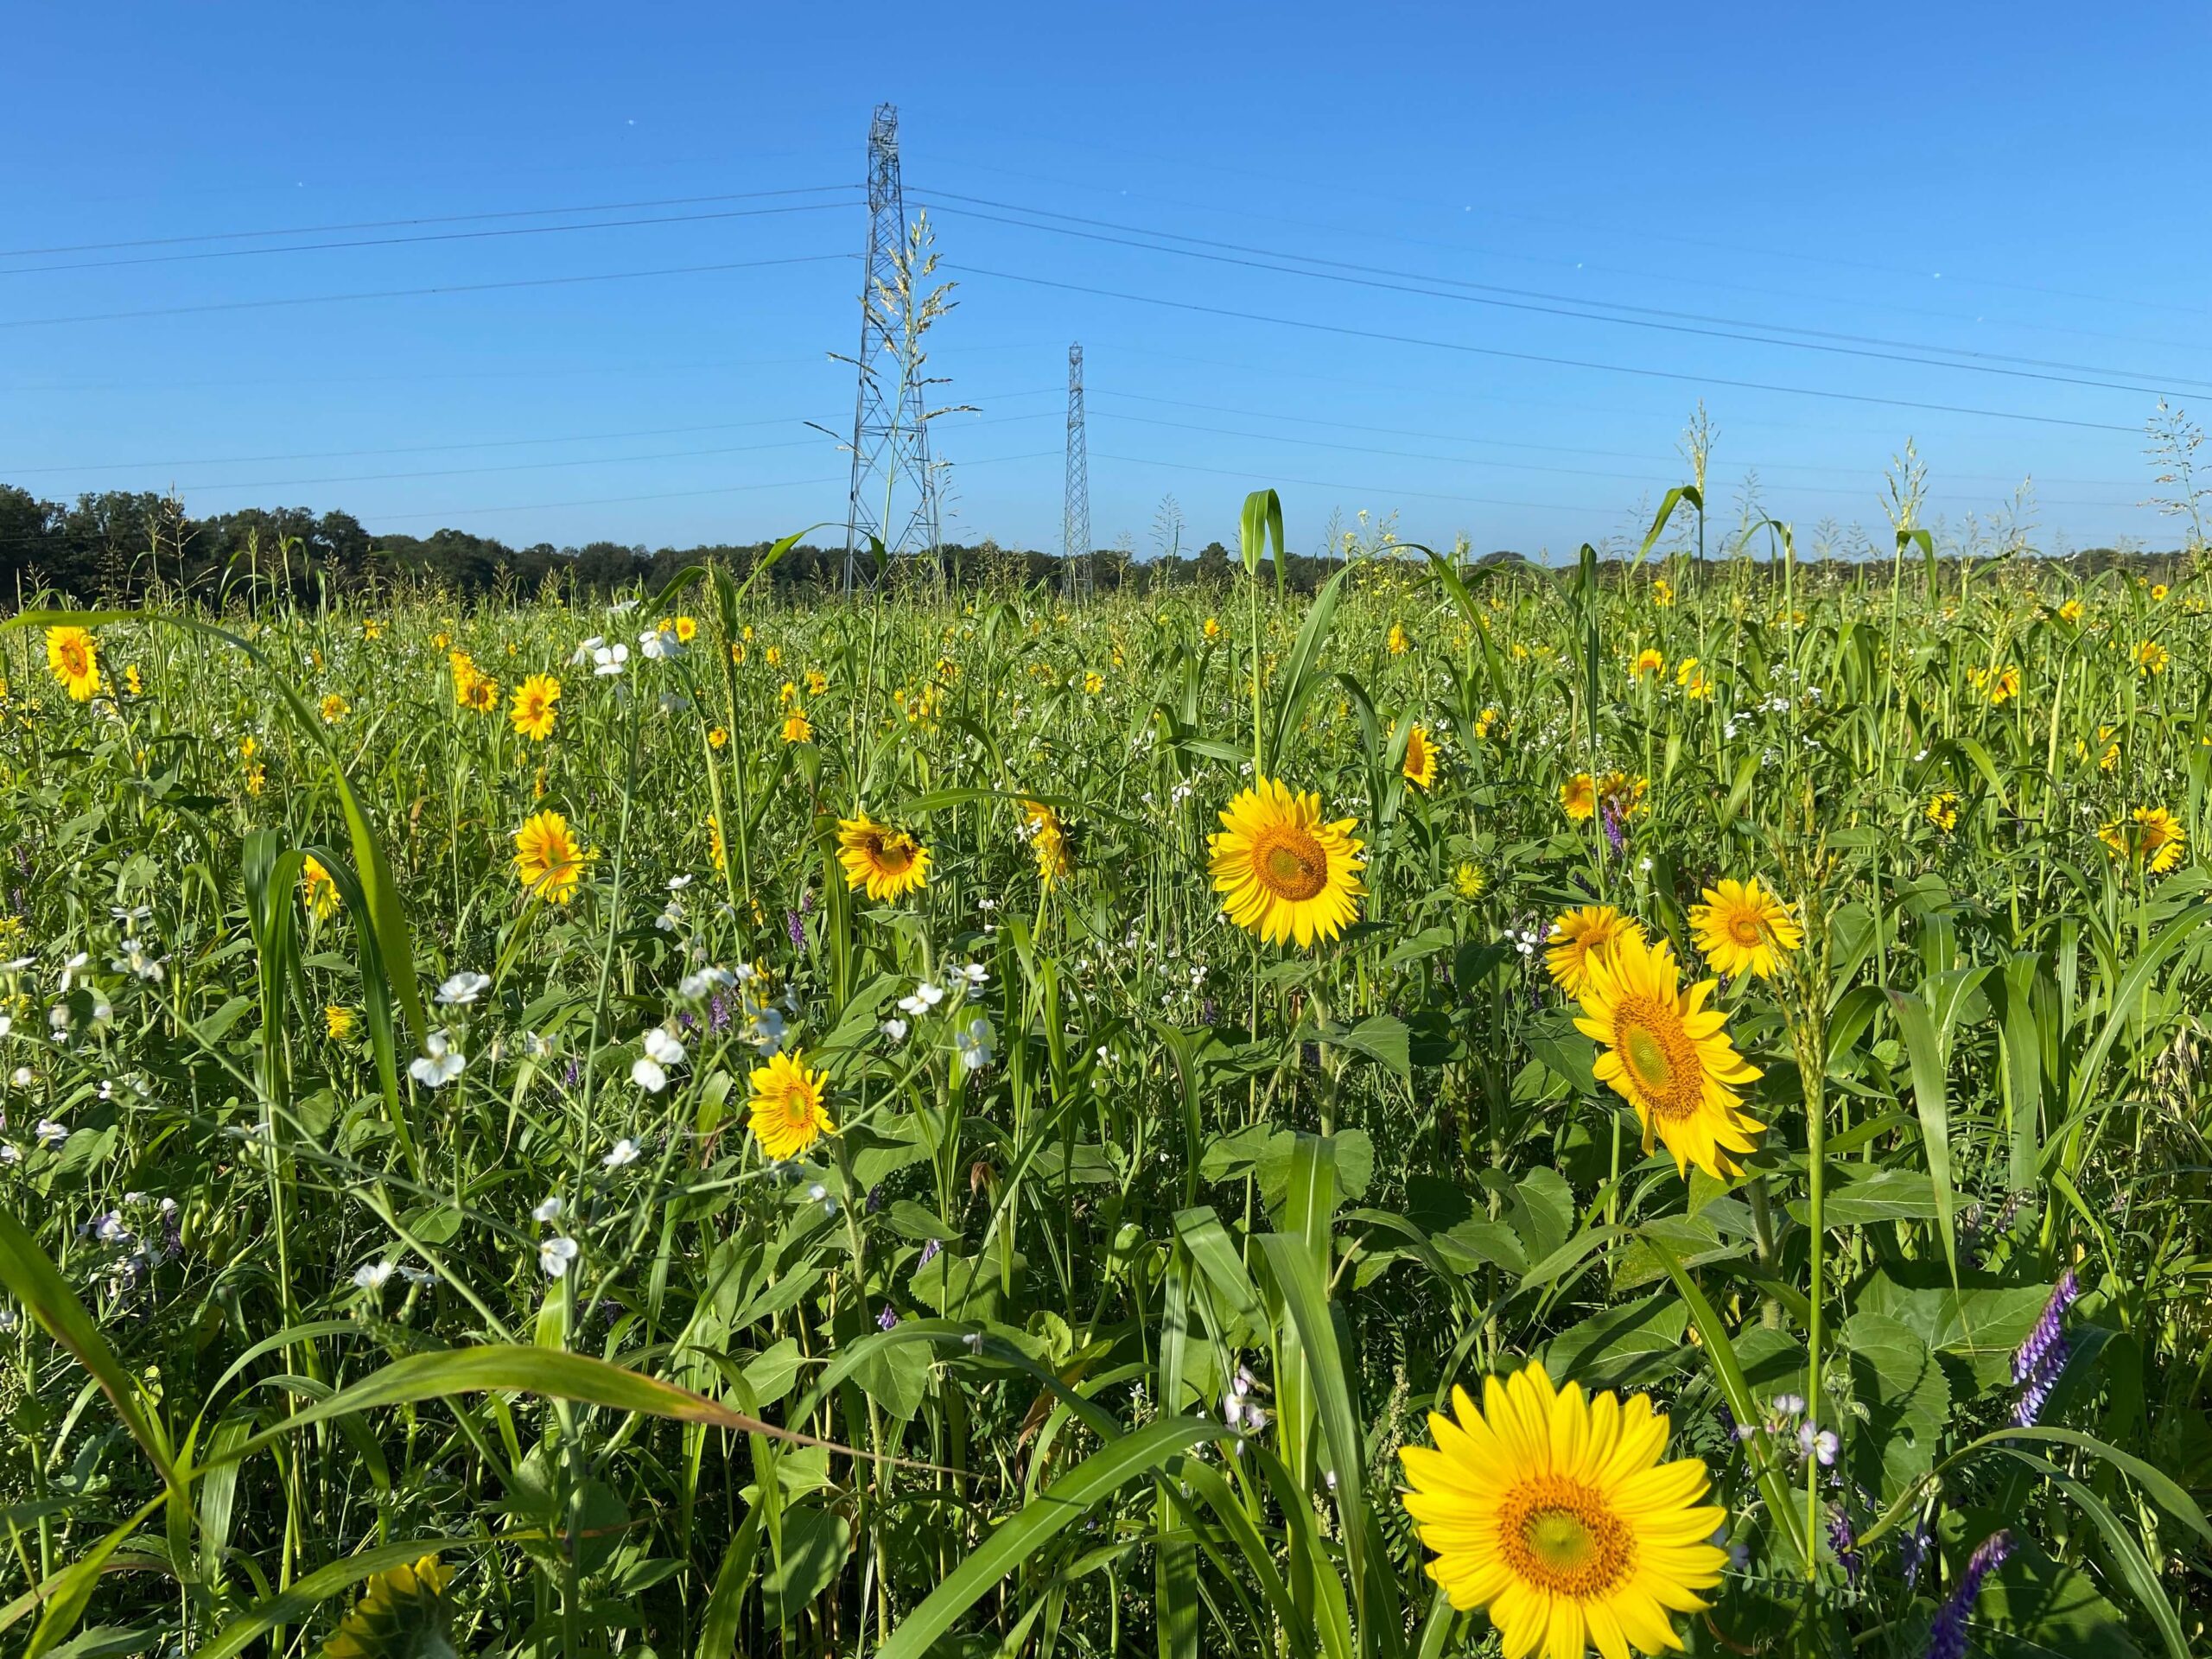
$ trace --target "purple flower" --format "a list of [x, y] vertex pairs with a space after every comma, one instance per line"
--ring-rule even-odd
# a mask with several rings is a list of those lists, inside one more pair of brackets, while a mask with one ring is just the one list
[[1615, 805], [1609, 800], [1605, 806], [1602, 817], [1603, 829], [1608, 842], [1616, 857], [1624, 852], [1626, 845], [1626, 836]]
[[688, 1010], [681, 1010], [677, 1016], [680, 1028], [687, 1033], [696, 1029], [697, 1022], [695, 1016]]
[[918, 1267], [926, 1267], [940, 1252], [942, 1247], [937, 1239], [931, 1238], [925, 1241], [919, 1255]]
[[1863, 1563], [1862, 1559], [1856, 1548], [1856, 1535], [1847, 1512], [1840, 1506], [1830, 1510], [1828, 1519], [1829, 1541], [1838, 1560], [1843, 1567], [1851, 1583], [1856, 1585]]
[[889, 1332], [897, 1326], [899, 1322], [899, 1315], [892, 1306], [887, 1303], [879, 1313], [876, 1322], [881, 1331]]
[[1964, 1659], [1967, 1652], [1966, 1625], [1968, 1617], [1987, 1576], [2002, 1564], [2013, 1548], [2010, 1531], [1999, 1531], [1984, 1541], [1975, 1549], [1950, 1599], [1942, 1606], [1931, 1624], [1926, 1659]]
[[2014, 1357], [2013, 1381], [2024, 1389], [2012, 1414], [2018, 1427], [2031, 1427], [2037, 1422], [2068, 1362], [2069, 1350], [2064, 1338], [2063, 1316], [2081, 1294], [2077, 1276], [2070, 1267], [2062, 1274], [2036, 1325]]
[[721, 991], [717, 990], [711, 996], [709, 1007], [709, 1027], [714, 1033], [720, 1033], [728, 1028], [733, 1018], [733, 1006]]
[[1927, 1557], [1929, 1538], [1924, 1516], [1920, 1519], [1903, 1535], [1900, 1544], [1900, 1566], [1906, 1590], [1909, 1593], [1915, 1589]]
[[567, 1062], [563, 1071], [563, 1087], [574, 1088], [580, 1083], [582, 1075], [580, 1062], [577, 1058], [572, 1058]]

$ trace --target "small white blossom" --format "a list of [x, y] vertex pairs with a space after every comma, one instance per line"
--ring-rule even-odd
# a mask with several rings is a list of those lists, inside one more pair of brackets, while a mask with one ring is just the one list
[[904, 1020], [894, 1017], [882, 1020], [880, 1029], [893, 1046], [904, 1040], [910, 1028], [908, 1023]]
[[465, 1065], [465, 1056], [451, 1046], [446, 1031], [439, 1030], [427, 1034], [424, 1054], [410, 1063], [410, 1073], [416, 1080], [434, 1090], [442, 1087], [461, 1074]]
[[532, 1220], [541, 1223], [548, 1223], [556, 1220], [563, 1212], [564, 1206], [563, 1199], [557, 1195], [547, 1197], [531, 1211]]
[[372, 1290], [381, 1287], [396, 1271], [392, 1263], [379, 1262], [365, 1264], [357, 1268], [353, 1276], [353, 1284], [359, 1288]]
[[683, 1064], [687, 1055], [683, 1044], [664, 1027], [656, 1027], [645, 1033], [643, 1045], [645, 1053], [664, 1066], [676, 1066]]
[[629, 655], [628, 646], [619, 642], [610, 645], [601, 645], [591, 652], [594, 675], [600, 677], [620, 677], [625, 671]]
[[956, 1046], [962, 1063], [966, 1069], [972, 1071], [990, 1064], [993, 1057], [991, 1045], [995, 1034], [988, 1018], [978, 1015], [961, 1027], [956, 1035]]
[[579, 1254], [579, 1246], [573, 1239], [564, 1236], [558, 1236], [542, 1241], [538, 1248], [538, 1258], [541, 1268], [551, 1279], [559, 1280], [564, 1276], [569, 1265]]
[[918, 1017], [926, 1013], [943, 1001], [946, 994], [944, 988], [927, 981], [918, 983], [915, 992], [899, 1000], [898, 1006], [902, 1011]]
[[69, 1130], [60, 1122], [49, 1119], [41, 1119], [36, 1123], [34, 1132], [35, 1137], [40, 1146], [49, 1149], [59, 1147], [69, 1138]]
[[435, 999], [439, 1005], [450, 1007], [467, 1006], [474, 1003], [491, 983], [490, 976], [469, 971], [463, 971], [451, 976], [442, 983]]
[[989, 977], [988, 969], [981, 964], [971, 962], [966, 964], [958, 970], [961, 976], [970, 988], [978, 988], [986, 984]]
[[602, 1167], [611, 1170], [622, 1168], [636, 1161], [640, 1155], [640, 1150], [634, 1140], [626, 1137], [617, 1141], [602, 1160]]
[[641, 1057], [633, 1062], [630, 1073], [632, 1083], [645, 1092], [657, 1095], [667, 1088], [668, 1079], [666, 1072], [661, 1065], [649, 1058]]

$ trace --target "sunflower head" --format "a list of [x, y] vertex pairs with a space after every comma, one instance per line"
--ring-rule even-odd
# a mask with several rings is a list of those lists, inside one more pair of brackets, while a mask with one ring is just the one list
[[473, 677], [460, 698], [461, 705], [479, 714], [488, 714], [496, 711], [499, 702], [501, 688], [497, 681], [486, 676], [478, 675]]
[[1923, 815], [1942, 834], [1948, 835], [1955, 830], [1959, 818], [1960, 801], [1955, 791], [1943, 791], [1932, 795], [1923, 808]]
[[865, 891], [868, 898], [878, 902], [894, 901], [927, 884], [930, 852], [909, 833], [877, 823], [863, 813], [855, 818], [838, 821], [838, 855], [850, 888]]
[[1632, 938], [1641, 942], [1645, 937], [1640, 923], [1609, 906], [1588, 906], [1564, 912], [1554, 921], [1548, 935], [1546, 965], [1554, 982], [1571, 996], [1580, 997], [1587, 985], [1591, 964], [1607, 957], [1619, 939]]
[[1645, 1395], [1586, 1395], [1577, 1383], [1555, 1389], [1541, 1364], [1533, 1363], [1510, 1377], [1489, 1376], [1479, 1408], [1465, 1389], [1453, 1389], [1453, 1414], [1430, 1414], [1431, 1446], [1400, 1449], [1408, 1488], [1402, 1502], [1432, 1559], [1426, 1568], [1458, 1610], [1485, 1609], [1509, 1656], [1580, 1659], [1593, 1643], [1608, 1659], [1623, 1659], [1631, 1648], [1653, 1656], [1681, 1647], [1669, 1612], [1701, 1611], [1707, 1604], [1697, 1594], [1719, 1584], [1727, 1557], [1711, 1540], [1727, 1521], [1726, 1509], [1702, 1503], [1710, 1477], [1699, 1459], [1664, 1460], [1670, 1424]]
[[1643, 1126], [1645, 1154], [1662, 1141], [1683, 1173], [1691, 1163], [1719, 1178], [1740, 1173], [1733, 1155], [1752, 1151], [1751, 1134], [1766, 1127], [1744, 1112], [1738, 1090], [1763, 1075], [1739, 1056], [1726, 1030], [1723, 1013], [1706, 1006], [1717, 982], [1703, 980], [1684, 991], [1670, 944], [1623, 937], [1605, 958], [1590, 963], [1577, 1027], [1603, 1046], [1593, 1072], [1630, 1104]]
[[526, 892], [539, 894], [550, 902], [565, 905], [574, 899], [588, 856], [563, 815], [547, 809], [530, 817], [514, 834], [514, 863], [518, 878]]
[[89, 631], [78, 626], [48, 627], [44, 634], [48, 667], [73, 701], [86, 702], [98, 693], [101, 685], [96, 639]]
[[357, 1027], [358, 1015], [353, 1008], [344, 1004], [332, 1003], [326, 1006], [326, 1033], [332, 1040], [343, 1041], [351, 1038]]
[[783, 741], [787, 744], [801, 744], [811, 741], [815, 734], [810, 720], [804, 710], [794, 709], [785, 718], [782, 728]]
[[1634, 662], [1631, 672], [1633, 677], [1640, 679], [1646, 676], [1657, 676], [1664, 671], [1664, 657], [1657, 649], [1646, 648], [1640, 652]]
[[1570, 819], [1576, 823], [1586, 823], [1595, 814], [1597, 800], [1596, 781], [1589, 772], [1579, 772], [1560, 785], [1560, 795], [1561, 807]]
[[1230, 920], [1274, 944], [1294, 938], [1300, 947], [1336, 938], [1357, 915], [1357, 899], [1365, 890], [1358, 872], [1363, 867], [1363, 843], [1352, 837], [1353, 820], [1324, 821], [1318, 794], [1295, 792], [1277, 780], [1259, 778], [1218, 816], [1223, 830], [1211, 837], [1211, 873]]
[[304, 857], [301, 876], [302, 900], [311, 915], [317, 920], [325, 920], [335, 912], [341, 899], [336, 882], [327, 868], [312, 855]]
[[1717, 972], [1732, 976], [1747, 973], [1764, 980], [1777, 973], [1781, 957], [1802, 945], [1802, 932], [1788, 909], [1754, 879], [1741, 882], [1725, 878], [1704, 892], [1704, 903], [1690, 907], [1689, 919], [1697, 947]]
[[2166, 874], [2177, 866], [2186, 849], [2186, 834], [2177, 817], [2163, 807], [2138, 807], [2129, 815], [2103, 827], [2098, 836], [2113, 858], [2135, 864], [2152, 874]]
[[1434, 785], [1440, 769], [1439, 749], [1424, 727], [1416, 724], [1410, 730], [1402, 768], [1402, 774], [1408, 782], [1425, 792]]
[[779, 1161], [803, 1154], [825, 1134], [836, 1134], [836, 1128], [825, 1109], [826, 1072], [807, 1068], [801, 1058], [780, 1052], [750, 1073], [749, 1125], [767, 1159]]
[[322, 1659], [397, 1659], [397, 1656], [454, 1651], [447, 1635], [449, 1611], [443, 1592], [452, 1573], [434, 1554], [370, 1577], [360, 1599], [321, 1649]]
[[550, 736], [556, 723], [558, 702], [562, 694], [558, 680], [543, 673], [529, 676], [516, 688], [510, 710], [511, 725], [517, 733], [532, 741], [543, 741]]
[[320, 718], [327, 725], [337, 725], [344, 720], [350, 710], [350, 705], [343, 696], [331, 692], [321, 698], [319, 709]]
[[1459, 863], [1453, 873], [1452, 882], [1453, 890], [1461, 899], [1471, 902], [1480, 899], [1489, 887], [1489, 874], [1480, 863], [1473, 860], [1465, 860]]
[[1048, 892], [1065, 880], [1072, 871], [1073, 862], [1067, 829], [1054, 808], [1033, 799], [1022, 802], [1025, 820], [1024, 835], [1027, 838], [1037, 865], [1040, 883]]

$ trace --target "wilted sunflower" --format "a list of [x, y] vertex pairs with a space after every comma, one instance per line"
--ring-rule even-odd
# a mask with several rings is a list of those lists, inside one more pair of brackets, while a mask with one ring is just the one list
[[78, 626], [48, 627], [44, 634], [48, 667], [73, 701], [88, 702], [101, 688], [97, 642], [91, 632]]
[[530, 676], [516, 688], [510, 711], [511, 724], [518, 734], [533, 741], [542, 741], [550, 736], [557, 719], [557, 705], [563, 691], [556, 678], [542, 673]]
[[548, 810], [533, 815], [513, 835], [516, 873], [525, 891], [538, 893], [552, 903], [565, 905], [572, 901], [586, 862], [586, 854], [562, 814]]
[[1433, 786], [1440, 771], [1440, 751], [1423, 726], [1416, 725], [1411, 728], [1402, 767], [1402, 775], [1418, 789], [1427, 791]]
[[327, 919], [336, 912], [340, 901], [339, 890], [331, 873], [312, 855], [304, 857], [301, 876], [302, 900], [309, 912], [318, 920]]
[[1072, 872], [1072, 859], [1066, 830], [1054, 808], [1035, 800], [1024, 800], [1022, 805], [1026, 818], [1026, 833], [1037, 864], [1040, 882], [1046, 890], [1051, 890]]
[[1606, 957], [1618, 940], [1631, 938], [1640, 942], [1645, 938], [1641, 923], [1609, 906], [1588, 906], [1562, 912], [1554, 921], [1548, 935], [1546, 964], [1553, 981], [1569, 995], [1580, 998], [1588, 984], [1591, 963]]
[[454, 1652], [446, 1633], [448, 1613], [442, 1593], [452, 1573], [433, 1554], [370, 1577], [362, 1597], [321, 1649], [322, 1659], [381, 1659], [381, 1656]]
[[1771, 978], [1778, 969], [1781, 956], [1801, 947], [1803, 933], [1785, 906], [1754, 879], [1743, 883], [1725, 878], [1704, 892], [1704, 903], [1692, 906], [1688, 915], [1697, 947], [1712, 967], [1721, 974], [1734, 976], [1747, 972], [1761, 979]]
[[2165, 874], [2177, 866], [2187, 846], [2185, 832], [2178, 819], [2164, 808], [2138, 807], [2127, 817], [2104, 826], [2098, 836], [2113, 858], [2138, 863], [2152, 874]]
[[897, 899], [927, 884], [930, 855], [927, 849], [906, 832], [876, 823], [863, 813], [852, 819], [838, 821], [839, 860], [845, 870], [849, 888], [865, 890], [868, 898], [880, 902]]
[[1650, 1154], [1656, 1134], [1684, 1173], [1690, 1163], [1717, 1177], [1738, 1173], [1732, 1154], [1752, 1151], [1750, 1135], [1766, 1127], [1743, 1112], [1738, 1089], [1763, 1075], [1738, 1055], [1726, 1031], [1724, 1014], [1705, 1006], [1717, 982], [1700, 981], [1684, 992], [1671, 944], [1623, 938], [1606, 957], [1591, 963], [1577, 1027], [1605, 1046], [1594, 1066], [1595, 1075], [1630, 1103], [1643, 1128], [1643, 1152]]
[[1356, 899], [1366, 891], [1357, 873], [1363, 865], [1361, 842], [1350, 836], [1354, 820], [1324, 821], [1318, 793], [1296, 793], [1279, 781], [1259, 778], [1252, 787], [1239, 793], [1219, 816], [1223, 830], [1210, 837], [1211, 875], [1231, 921], [1274, 944], [1294, 938], [1300, 946], [1336, 938], [1358, 915]]
[[837, 1132], [824, 1107], [826, 1071], [808, 1070], [802, 1060], [780, 1052], [750, 1073], [751, 1090], [749, 1125], [767, 1158], [779, 1161], [804, 1153], [824, 1135]]
[[1453, 1389], [1454, 1420], [1433, 1412], [1427, 1418], [1434, 1446], [1400, 1448], [1409, 1491], [1402, 1500], [1424, 1545], [1436, 1554], [1426, 1569], [1458, 1610], [1485, 1609], [1509, 1658], [1580, 1659], [1592, 1643], [1607, 1659], [1624, 1659], [1631, 1648], [1653, 1656], [1681, 1647], [1669, 1613], [1700, 1611], [1708, 1605], [1697, 1593], [1719, 1583], [1728, 1556], [1711, 1541], [1727, 1519], [1726, 1509], [1700, 1503], [1710, 1486], [1706, 1465], [1694, 1458], [1663, 1463], [1670, 1424], [1643, 1394], [1622, 1402], [1610, 1391], [1586, 1398], [1579, 1383], [1555, 1389], [1541, 1365], [1533, 1363], [1510, 1378], [1486, 1377], [1480, 1409], [1465, 1389]]

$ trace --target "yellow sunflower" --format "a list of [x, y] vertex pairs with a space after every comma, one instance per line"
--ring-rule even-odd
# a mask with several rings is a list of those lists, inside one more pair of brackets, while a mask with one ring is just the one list
[[1562, 912], [1554, 922], [1548, 938], [1547, 968], [1554, 983], [1571, 996], [1580, 997], [1587, 987], [1591, 963], [1607, 956], [1619, 939], [1632, 938], [1640, 942], [1645, 938], [1641, 923], [1609, 906], [1588, 906]]
[[2170, 664], [2170, 653], [2160, 642], [2145, 639], [2139, 642], [2132, 652], [2132, 658], [2140, 675], [2146, 677], [2162, 674]]
[[557, 678], [542, 673], [530, 676], [516, 688], [510, 711], [511, 724], [518, 734], [533, 741], [543, 741], [552, 734], [557, 717], [557, 705], [563, 691]]
[[1440, 771], [1440, 752], [1424, 727], [1415, 725], [1411, 728], [1402, 768], [1402, 774], [1408, 782], [1425, 792], [1433, 786]]
[[530, 817], [513, 835], [516, 873], [525, 891], [539, 893], [551, 902], [565, 905], [572, 901], [588, 857], [563, 815], [547, 809]]
[[329, 871], [312, 855], [304, 857], [301, 875], [302, 900], [309, 912], [318, 920], [327, 919], [336, 912], [340, 901], [339, 889]]
[[812, 741], [814, 732], [810, 721], [803, 710], [795, 709], [785, 718], [782, 728], [783, 741], [787, 744], [799, 744]]
[[1324, 821], [1318, 793], [1296, 793], [1277, 780], [1261, 779], [1234, 798], [1219, 817], [1224, 830], [1210, 837], [1211, 874], [1230, 920], [1275, 944], [1294, 938], [1301, 947], [1335, 938], [1357, 916], [1357, 899], [1363, 893], [1362, 843], [1350, 836], [1354, 820]]
[[373, 1656], [396, 1653], [453, 1651], [447, 1632], [448, 1611], [442, 1595], [452, 1573], [433, 1554], [371, 1576], [360, 1599], [321, 1650], [321, 1659], [372, 1659]]
[[101, 690], [97, 640], [88, 630], [73, 626], [49, 627], [45, 633], [47, 659], [51, 671], [73, 700], [87, 702]]
[[1487, 873], [1480, 863], [1470, 860], [1461, 861], [1455, 869], [1452, 879], [1453, 889], [1462, 899], [1471, 902], [1480, 899], [1488, 889], [1489, 880]]
[[2061, 620], [2070, 625], [2079, 625], [2084, 617], [2084, 604], [2078, 599], [2070, 599], [2058, 606], [2056, 614]]
[[1646, 648], [1639, 652], [1634, 662], [1631, 671], [1632, 678], [1640, 679], [1647, 675], [1656, 676], [1664, 671], [1664, 658], [1662, 653], [1656, 649]]
[[1671, 944], [1623, 938], [1606, 957], [1590, 963], [1578, 1028], [1605, 1046], [1594, 1066], [1595, 1074], [1631, 1104], [1643, 1128], [1643, 1152], [1652, 1152], [1655, 1135], [1664, 1142], [1682, 1173], [1692, 1162], [1716, 1178], [1739, 1173], [1732, 1154], [1752, 1151], [1750, 1135], [1766, 1127], [1743, 1111], [1738, 1089], [1763, 1075], [1738, 1055], [1726, 1031], [1723, 1013], [1705, 1006], [1717, 982], [1700, 981], [1684, 992]]
[[876, 901], [895, 900], [927, 884], [930, 853], [908, 833], [876, 823], [863, 813], [852, 819], [838, 821], [839, 860], [845, 870], [849, 888], [865, 890], [868, 898]]
[[1623, 1402], [1610, 1391], [1586, 1397], [1579, 1383], [1555, 1389], [1541, 1365], [1534, 1362], [1511, 1377], [1486, 1377], [1481, 1408], [1463, 1388], [1453, 1389], [1454, 1419], [1433, 1412], [1427, 1420], [1434, 1446], [1400, 1449], [1409, 1491], [1402, 1500], [1433, 1559], [1426, 1568], [1458, 1610], [1484, 1609], [1501, 1636], [1505, 1658], [1580, 1659], [1592, 1643], [1607, 1659], [1625, 1659], [1631, 1649], [1654, 1656], [1683, 1646], [1669, 1614], [1704, 1610], [1700, 1592], [1719, 1584], [1728, 1556], [1711, 1541], [1728, 1520], [1726, 1509], [1700, 1503], [1710, 1485], [1707, 1466], [1695, 1458], [1664, 1462], [1670, 1422], [1640, 1393]]
[[356, 1029], [358, 1016], [353, 1009], [345, 1005], [333, 1003], [326, 1005], [326, 1033], [332, 1040], [343, 1041], [351, 1038]]
[[495, 713], [499, 703], [501, 689], [497, 681], [486, 676], [476, 675], [472, 678], [460, 699], [462, 705], [479, 714]]
[[2098, 836], [2113, 858], [2140, 863], [2149, 873], [2164, 874], [2177, 866], [2185, 850], [2186, 835], [2181, 823], [2171, 812], [2164, 808], [2138, 807], [2127, 817], [2104, 826]]
[[1021, 804], [1027, 818], [1028, 837], [1042, 887], [1050, 891], [1071, 873], [1072, 859], [1065, 825], [1053, 808], [1038, 801], [1026, 800]]
[[751, 1095], [749, 1124], [766, 1158], [779, 1161], [803, 1154], [823, 1135], [836, 1133], [836, 1128], [825, 1109], [826, 1071], [808, 1070], [802, 1060], [780, 1052], [750, 1073]]
[[1596, 811], [1597, 792], [1595, 779], [1589, 772], [1578, 772], [1560, 786], [1560, 797], [1562, 808], [1572, 821], [1578, 823], [1587, 822]]
[[1960, 798], [1954, 791], [1943, 791], [1932, 795], [1923, 808], [1924, 817], [1942, 833], [1948, 835], [1955, 830], [1959, 817]]
[[319, 710], [321, 720], [327, 725], [336, 725], [345, 719], [350, 709], [350, 705], [345, 698], [336, 694], [325, 694], [321, 702]]
[[1732, 976], [1747, 972], [1763, 980], [1775, 976], [1782, 957], [1802, 945], [1802, 931], [1785, 906], [1754, 878], [1743, 883], [1725, 878], [1704, 893], [1704, 903], [1690, 907], [1688, 918], [1697, 947], [1714, 970]]
[[1408, 653], [1411, 648], [1411, 639], [1401, 623], [1394, 622], [1389, 629], [1386, 640], [1387, 649], [1392, 656], [1401, 656]]

